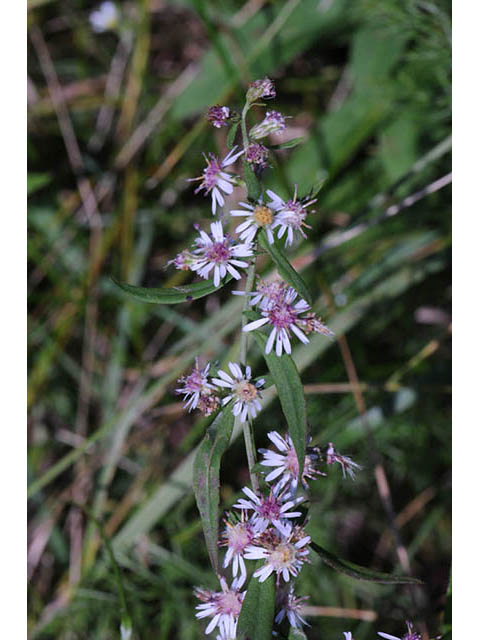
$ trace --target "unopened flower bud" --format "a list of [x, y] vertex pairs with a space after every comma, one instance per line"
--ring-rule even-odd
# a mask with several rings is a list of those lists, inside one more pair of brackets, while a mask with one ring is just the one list
[[269, 165], [267, 161], [269, 152], [267, 148], [263, 145], [259, 143], [255, 143], [248, 146], [245, 154], [245, 158], [248, 163], [259, 169], [263, 169]]
[[250, 132], [250, 138], [257, 140], [269, 135], [281, 132], [285, 129], [285, 117], [277, 111], [268, 111], [263, 121], [252, 128]]
[[247, 101], [251, 103], [254, 102], [260, 98], [275, 98], [276, 95], [274, 83], [268, 78], [266, 76], [265, 78], [257, 80], [249, 84], [249, 87], [246, 95]]
[[228, 121], [230, 117], [230, 109], [225, 106], [216, 105], [209, 108], [206, 116], [208, 121], [211, 122], [214, 127], [219, 128], [223, 126], [228, 126]]

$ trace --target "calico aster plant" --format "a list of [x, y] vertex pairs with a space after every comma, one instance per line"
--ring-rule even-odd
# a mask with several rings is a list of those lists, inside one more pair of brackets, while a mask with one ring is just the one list
[[[308, 483], [325, 477], [332, 465], [340, 465], [344, 479], [353, 479], [362, 466], [338, 452], [332, 442], [312, 447], [307, 421], [303, 385], [291, 354], [293, 338], [307, 345], [315, 333], [319, 339], [334, 339], [334, 334], [312, 310], [312, 297], [300, 274], [291, 265], [286, 250], [303, 239], [310, 226], [306, 221], [316, 200], [313, 188], [303, 197], [297, 187], [283, 198], [265, 185], [270, 155], [282, 145], [269, 146], [268, 137], [285, 130], [286, 116], [269, 109], [261, 121], [248, 127], [252, 107], [266, 107], [259, 101], [276, 97], [275, 84], [267, 77], [250, 83], [241, 114], [225, 105], [214, 105], [208, 110], [207, 119], [217, 130], [228, 126], [228, 153], [204, 155], [206, 163], [195, 192], [210, 198], [214, 220], [207, 231], [195, 225], [199, 234], [192, 247], [183, 249], [169, 264], [204, 279], [199, 283], [170, 289], [146, 289], [116, 283], [135, 298], [164, 304], [184, 302], [200, 298], [225, 287], [230, 280], [244, 281], [244, 287], [231, 293], [244, 297], [237, 360], [225, 366], [196, 360], [192, 371], [178, 380], [177, 394], [182, 394], [185, 408], [212, 418], [197, 452], [193, 472], [193, 487], [203, 527], [208, 554], [220, 586], [217, 591], [196, 586], [194, 593], [201, 602], [195, 609], [198, 620], [208, 619], [204, 632], [217, 640], [260, 640], [273, 637], [289, 637], [289, 628], [305, 638], [302, 628], [308, 625], [303, 608], [308, 595], [297, 594], [295, 580], [317, 557], [336, 570], [354, 578], [385, 583], [414, 583], [416, 579], [377, 573], [343, 561], [318, 545], [308, 533]], [[243, 433], [251, 483], [223, 518], [223, 529], [219, 528], [220, 464], [234, 431]], [[267, 434], [273, 449], [260, 448], [261, 462], [257, 462], [255, 438], [262, 421], [263, 390], [274, 385], [286, 422], [282, 432], [270, 430]], [[247, 358], [251, 335], [260, 349], [266, 366], [254, 374]], [[268, 254], [278, 274], [260, 278], [257, 273], [257, 256]], [[351, 632], [344, 632], [346, 640], [353, 640]], [[246, 219], [235, 227], [237, 216]], [[409, 625], [409, 640], [416, 637]], [[219, 557], [219, 549], [225, 550], [222, 562]], [[296, 143], [291, 141], [284, 144], [289, 149]], [[382, 632], [382, 637], [395, 638]]]

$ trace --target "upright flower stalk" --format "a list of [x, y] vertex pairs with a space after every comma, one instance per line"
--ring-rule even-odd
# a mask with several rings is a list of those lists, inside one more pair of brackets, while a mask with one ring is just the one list
[[[123, 285], [124, 290], [146, 300], [169, 303], [198, 299], [225, 286], [230, 279], [246, 279], [243, 289], [231, 292], [244, 297], [239, 338], [238, 361], [222, 366], [196, 358], [193, 370], [179, 379], [176, 392], [183, 397], [184, 409], [212, 418], [194, 459], [193, 486], [201, 518], [208, 552], [220, 585], [217, 591], [198, 587], [194, 591], [201, 604], [196, 606], [198, 620], [206, 619], [205, 635], [215, 634], [215, 640], [234, 640], [246, 637], [288, 637], [288, 626], [299, 629], [308, 624], [302, 607], [308, 596], [297, 595], [295, 580], [311, 561], [312, 552], [324, 553], [308, 534], [308, 483], [326, 477], [329, 470], [340, 465], [343, 478], [353, 480], [362, 467], [346, 455], [340, 454], [332, 442], [313, 447], [309, 431], [303, 385], [291, 354], [297, 340], [306, 345], [313, 339], [334, 338], [334, 334], [315, 313], [307, 285], [289, 262], [286, 249], [306, 237], [306, 218], [316, 200], [311, 190], [301, 197], [297, 188], [282, 197], [263, 184], [272, 147], [268, 147], [268, 137], [285, 130], [287, 117], [272, 109], [249, 130], [247, 118], [252, 106], [266, 107], [262, 101], [276, 97], [275, 84], [267, 77], [249, 84], [240, 118], [237, 111], [221, 104], [210, 107], [206, 118], [216, 130], [230, 126], [228, 154], [204, 154], [206, 163], [195, 191], [210, 197], [213, 220], [205, 230], [195, 225], [198, 235], [192, 246], [184, 249], [168, 264], [196, 275], [202, 282], [149, 294], [144, 288]], [[227, 451], [233, 430], [243, 432], [251, 486], [246, 486], [219, 528], [220, 468], [222, 455]], [[259, 449], [262, 459], [257, 465], [253, 421], [257, 428], [262, 418], [263, 390], [267, 384], [275, 385], [286, 423], [279, 431], [264, 427], [257, 435], [269, 439], [272, 447]], [[257, 278], [256, 266], [259, 249], [269, 255], [281, 277]], [[265, 360], [264, 369], [254, 373], [247, 357], [249, 336], [253, 336]], [[418, 640], [410, 622], [403, 640]], [[238, 217], [248, 218], [235, 228], [236, 238], [229, 229]], [[238, 201], [236, 187], [246, 187], [248, 194]], [[242, 145], [234, 143], [240, 125]], [[234, 167], [241, 159], [244, 177]], [[219, 559], [218, 547], [226, 549], [223, 560]], [[388, 582], [389, 575], [381, 574], [379, 582]], [[345, 640], [353, 640], [352, 632], [344, 632]], [[381, 637], [398, 639], [380, 631]], [[330, 564], [332, 554], [324, 552]], [[231, 579], [223, 575], [231, 571]]]

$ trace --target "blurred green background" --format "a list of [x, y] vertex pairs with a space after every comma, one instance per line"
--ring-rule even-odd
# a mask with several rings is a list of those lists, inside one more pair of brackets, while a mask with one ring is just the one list
[[[323, 182], [307, 242], [293, 248], [290, 256], [316, 295], [315, 309], [340, 338], [332, 343], [319, 336], [293, 353], [305, 383], [312, 440], [323, 446], [330, 441], [364, 467], [354, 483], [343, 480], [339, 469], [311, 484], [311, 534], [321, 545], [354, 562], [385, 571], [403, 571], [389, 530], [392, 517], [407, 550], [412, 573], [426, 582], [421, 589], [358, 583], [315, 561], [300, 573], [298, 593], [310, 596], [309, 639], [340, 639], [342, 631], [352, 629], [356, 640], [376, 637], [377, 629], [401, 636], [405, 619], [412, 619], [433, 636], [441, 632], [450, 567], [450, 107], [450, 4], [443, 0], [134, 1], [117, 4], [120, 14], [118, 26], [98, 34], [88, 18], [98, 5], [82, 0], [29, 0], [28, 156], [29, 352], [29, 637], [69, 640], [119, 638], [119, 602], [115, 575], [96, 526], [74, 503], [84, 505], [103, 525], [120, 567], [135, 638], [191, 640], [202, 637], [204, 625], [194, 619], [193, 585], [215, 586], [191, 489], [192, 454], [208, 421], [182, 411], [174, 381], [190, 368], [196, 354], [223, 364], [236, 355], [241, 300], [230, 295], [231, 285], [209, 298], [173, 307], [134, 303], [114, 289], [110, 276], [150, 287], [188, 282], [189, 275], [165, 266], [195, 235], [193, 223], [211, 223], [209, 203], [185, 179], [202, 174], [202, 151], [226, 152], [226, 131], [209, 128], [204, 118], [207, 107], [217, 103], [239, 108], [248, 82], [268, 74], [276, 83], [277, 99], [268, 105], [290, 117], [285, 138], [303, 136], [302, 146], [276, 154], [275, 169], [265, 172], [265, 184], [286, 197], [297, 183], [301, 195]], [[237, 438], [222, 462], [222, 507], [228, 508], [249, 478], [242, 441]], [[285, 429], [277, 399], [268, 395], [269, 403], [255, 425], [258, 446], [265, 446], [269, 429]], [[379, 496], [373, 470], [381, 463], [390, 484], [393, 512], [388, 515]], [[255, 375], [265, 372], [258, 350], [251, 349]], [[358, 376], [361, 393], [351, 393]]]

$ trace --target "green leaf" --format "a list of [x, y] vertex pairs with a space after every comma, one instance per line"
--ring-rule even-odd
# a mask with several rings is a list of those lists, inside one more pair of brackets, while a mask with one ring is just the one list
[[227, 146], [230, 150], [234, 147], [235, 143], [235, 139], [238, 128], [240, 121], [237, 121], [232, 124], [229, 130], [227, 137]]
[[342, 573], [358, 580], [387, 584], [423, 584], [422, 580], [408, 576], [403, 576], [388, 574], [371, 570], [339, 558], [312, 541], [310, 544], [311, 548], [315, 551], [326, 564], [336, 571]]
[[261, 187], [260, 183], [251, 167], [248, 162], [244, 159], [242, 162], [244, 173], [245, 182], [247, 187], [248, 193], [248, 198], [254, 201], [258, 201], [261, 195]]
[[305, 633], [300, 629], [292, 627], [290, 627], [289, 635], [288, 636], [288, 640], [307, 640], [307, 637]]
[[294, 288], [302, 298], [306, 300], [311, 306], [312, 302], [312, 297], [304, 281], [292, 266], [286, 257], [282, 248], [277, 239], [272, 246], [269, 242], [265, 231], [262, 229], [258, 235], [259, 243], [269, 254], [274, 262], [280, 275], [284, 278], [284, 280]]
[[185, 302], [202, 298], [221, 288], [232, 279], [232, 275], [227, 275], [225, 279], [220, 283], [219, 287], [215, 287], [212, 280], [210, 280], [186, 286], [178, 286], [170, 288], [160, 288], [140, 287], [121, 282], [112, 277], [112, 280], [116, 286], [131, 297], [144, 302], [159, 304], [175, 304]]
[[303, 143], [304, 139], [301, 137], [297, 137], [281, 143], [272, 146], [271, 148], [274, 150], [290, 149], [295, 147]]
[[229, 445], [234, 422], [234, 418], [231, 407], [226, 407], [216, 418], [213, 423], [209, 426], [196, 454], [193, 470], [193, 488], [197, 504], [201, 517], [208, 551], [212, 565], [216, 573], [219, 573], [218, 558], [218, 550], [219, 490], [219, 478], [221, 457]]
[[[242, 607], [238, 623], [237, 632], [237, 636], [238, 640], [271, 640], [275, 605], [275, 589], [274, 576], [270, 575], [264, 582], [260, 583], [257, 578], [251, 577]], [[256, 563], [256, 569], [260, 568], [264, 563], [262, 559]]]
[[297, 368], [291, 356], [285, 353], [279, 357], [275, 353], [265, 354], [266, 336], [258, 331], [253, 331], [253, 335], [262, 351], [263, 355], [274, 381], [283, 411], [288, 424], [290, 436], [293, 442], [299, 463], [299, 478], [302, 474], [305, 456], [307, 426], [306, 405], [303, 387]]

